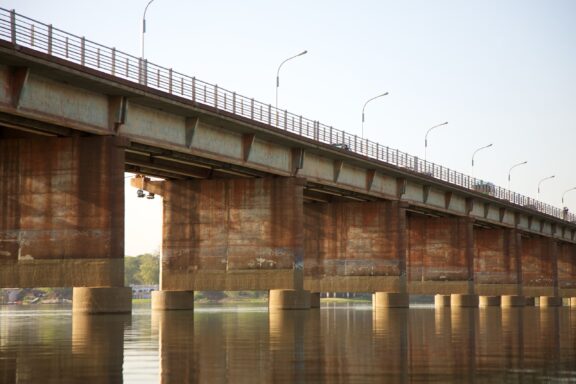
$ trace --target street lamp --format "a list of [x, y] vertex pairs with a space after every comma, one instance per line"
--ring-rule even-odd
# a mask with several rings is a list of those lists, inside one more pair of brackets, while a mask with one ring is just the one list
[[427, 138], [429, 133], [434, 129], [441, 126], [449, 124], [447, 123], [449, 122], [446, 122], [439, 124], [432, 127], [427, 130], [425, 137], [425, 156], [424, 160], [426, 161], [427, 155], [427, 150], [428, 142]]
[[371, 101], [381, 97], [385, 96], [389, 94], [389, 92], [386, 92], [384, 93], [371, 98], [365, 102], [365, 103], [362, 110], [362, 125], [361, 138], [363, 138], [363, 134], [365, 117], [365, 109], [367, 104]]
[[518, 163], [514, 165], [509, 169], [508, 176], [508, 190], [510, 190], [511, 178], [511, 171], [515, 168], [522, 165], [527, 164], [527, 161], [523, 161], [525, 162]]
[[279, 77], [280, 70], [284, 63], [297, 57], [307, 54], [307, 50], [304, 50], [304, 51], [296, 55], [290, 57], [284, 60], [279, 66], [277, 70], [276, 83], [276, 100], [275, 105], [277, 109], [278, 107], [278, 89], [280, 84]]
[[472, 156], [472, 162], [471, 160], [472, 168], [472, 177], [474, 177], [474, 158], [477, 152], [482, 151], [480, 150], [486, 149], [493, 146], [492, 142], [491, 144], [481, 147], [474, 151], [473, 155]]
[[538, 184], [537, 195], [537, 200], [541, 199], [540, 198], [540, 191], [541, 191], [540, 187], [543, 181], [550, 179], [555, 178], [555, 175], [551, 175], [553, 176], [546, 177], [540, 180]]
[[142, 30], [142, 41], [141, 54], [141, 58], [144, 59], [145, 45], [146, 22], [146, 13], [148, 8], [154, 0], [149, 0], [149, 1], [146, 6], [143, 14], [142, 25], [143, 29]]
[[576, 187], [572, 187], [574, 188], [571, 188], [565, 191], [562, 196], [562, 204], [564, 204], [564, 196], [569, 192], [573, 190], [576, 190]]

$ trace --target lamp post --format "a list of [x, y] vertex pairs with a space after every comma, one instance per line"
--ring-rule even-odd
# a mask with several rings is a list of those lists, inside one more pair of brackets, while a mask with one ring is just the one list
[[276, 92], [275, 107], [278, 108], [278, 90], [280, 83], [279, 79], [280, 79], [279, 75], [281, 67], [288, 61], [303, 55], [307, 54], [307, 50], [305, 50], [297, 54], [286, 59], [280, 64], [277, 70], [276, 83]]
[[427, 150], [428, 142], [427, 138], [429, 133], [434, 129], [441, 126], [449, 124], [447, 123], [449, 122], [446, 122], [439, 124], [432, 127], [428, 129], [425, 135], [425, 156], [424, 160], [426, 161], [427, 157]]
[[371, 101], [381, 97], [385, 96], [389, 94], [389, 92], [385, 92], [385, 93], [377, 95], [377, 96], [371, 98], [365, 102], [363, 107], [362, 110], [362, 125], [361, 138], [363, 138], [364, 137], [363, 133], [364, 129], [365, 113], [365, 109], [367, 104]]
[[527, 161], [526, 161], [515, 164], [511, 167], [510, 168], [508, 174], [508, 190], [510, 190], [511, 180], [511, 171], [515, 168], [522, 165], [527, 164]]
[[148, 8], [154, 0], [149, 0], [149, 1], [146, 6], [143, 14], [142, 25], [142, 41], [141, 54], [141, 58], [144, 59], [145, 49], [145, 43], [146, 23], [146, 13]]
[[576, 187], [572, 187], [574, 188], [571, 188], [565, 191], [562, 196], [562, 204], [564, 204], [564, 196], [569, 192], [573, 190], [576, 190]]
[[481, 147], [475, 150], [472, 156], [471, 164], [472, 166], [472, 177], [474, 177], [474, 158], [477, 152], [482, 151], [480, 150], [486, 149], [493, 146], [492, 142], [491, 144]]
[[551, 175], [551, 176], [546, 177], [540, 180], [538, 184], [537, 195], [537, 200], [541, 199], [540, 198], [540, 193], [541, 189], [540, 187], [543, 181], [550, 179], [555, 178], [555, 175]]

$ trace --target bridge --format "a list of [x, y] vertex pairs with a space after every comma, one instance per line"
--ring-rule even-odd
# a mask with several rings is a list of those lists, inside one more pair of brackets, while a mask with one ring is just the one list
[[124, 286], [124, 171], [138, 174], [131, 183], [144, 193], [162, 195], [164, 207], [160, 290], [153, 295], [154, 309], [191, 309], [194, 290], [270, 290], [270, 308], [307, 308], [319, 305], [319, 292], [373, 292], [375, 308], [407, 306], [409, 294], [437, 294], [437, 305], [471, 306], [486, 305], [523, 306], [528, 298], [539, 297], [540, 305], [561, 305], [564, 297], [576, 306], [576, 216], [572, 213], [357, 136], [255, 100], [58, 29], [0, 7], [0, 251], [0, 287], [74, 286], [74, 310], [80, 312], [121, 312], [130, 310], [130, 290]]

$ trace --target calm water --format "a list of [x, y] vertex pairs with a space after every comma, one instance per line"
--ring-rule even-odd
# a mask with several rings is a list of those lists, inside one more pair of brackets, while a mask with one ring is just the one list
[[265, 383], [278, 382], [301, 383], [330, 382], [345, 383], [421, 382], [576, 382], [576, 310], [565, 307], [544, 309], [529, 307], [521, 309], [436, 309], [428, 307], [373, 312], [370, 305], [324, 306], [321, 310], [269, 312], [266, 307], [199, 307], [193, 312], [151, 312], [147, 307], [136, 307], [132, 316], [72, 316], [70, 309], [50, 306], [21, 308], [0, 307], [0, 383], [182, 383], [189, 382], [212, 383]]

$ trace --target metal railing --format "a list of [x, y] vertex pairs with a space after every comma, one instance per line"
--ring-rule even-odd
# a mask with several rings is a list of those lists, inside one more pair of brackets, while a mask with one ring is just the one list
[[576, 222], [576, 215], [567, 211], [480, 180], [383, 145], [370, 141], [323, 124], [238, 94], [220, 87], [155, 64], [141, 58], [99, 44], [21, 15], [0, 7], [0, 39], [10, 42], [15, 46], [26, 47], [62, 59], [123, 79], [165, 92], [207, 106], [293, 133], [313, 140], [347, 150], [357, 154], [478, 192], [567, 221]]

